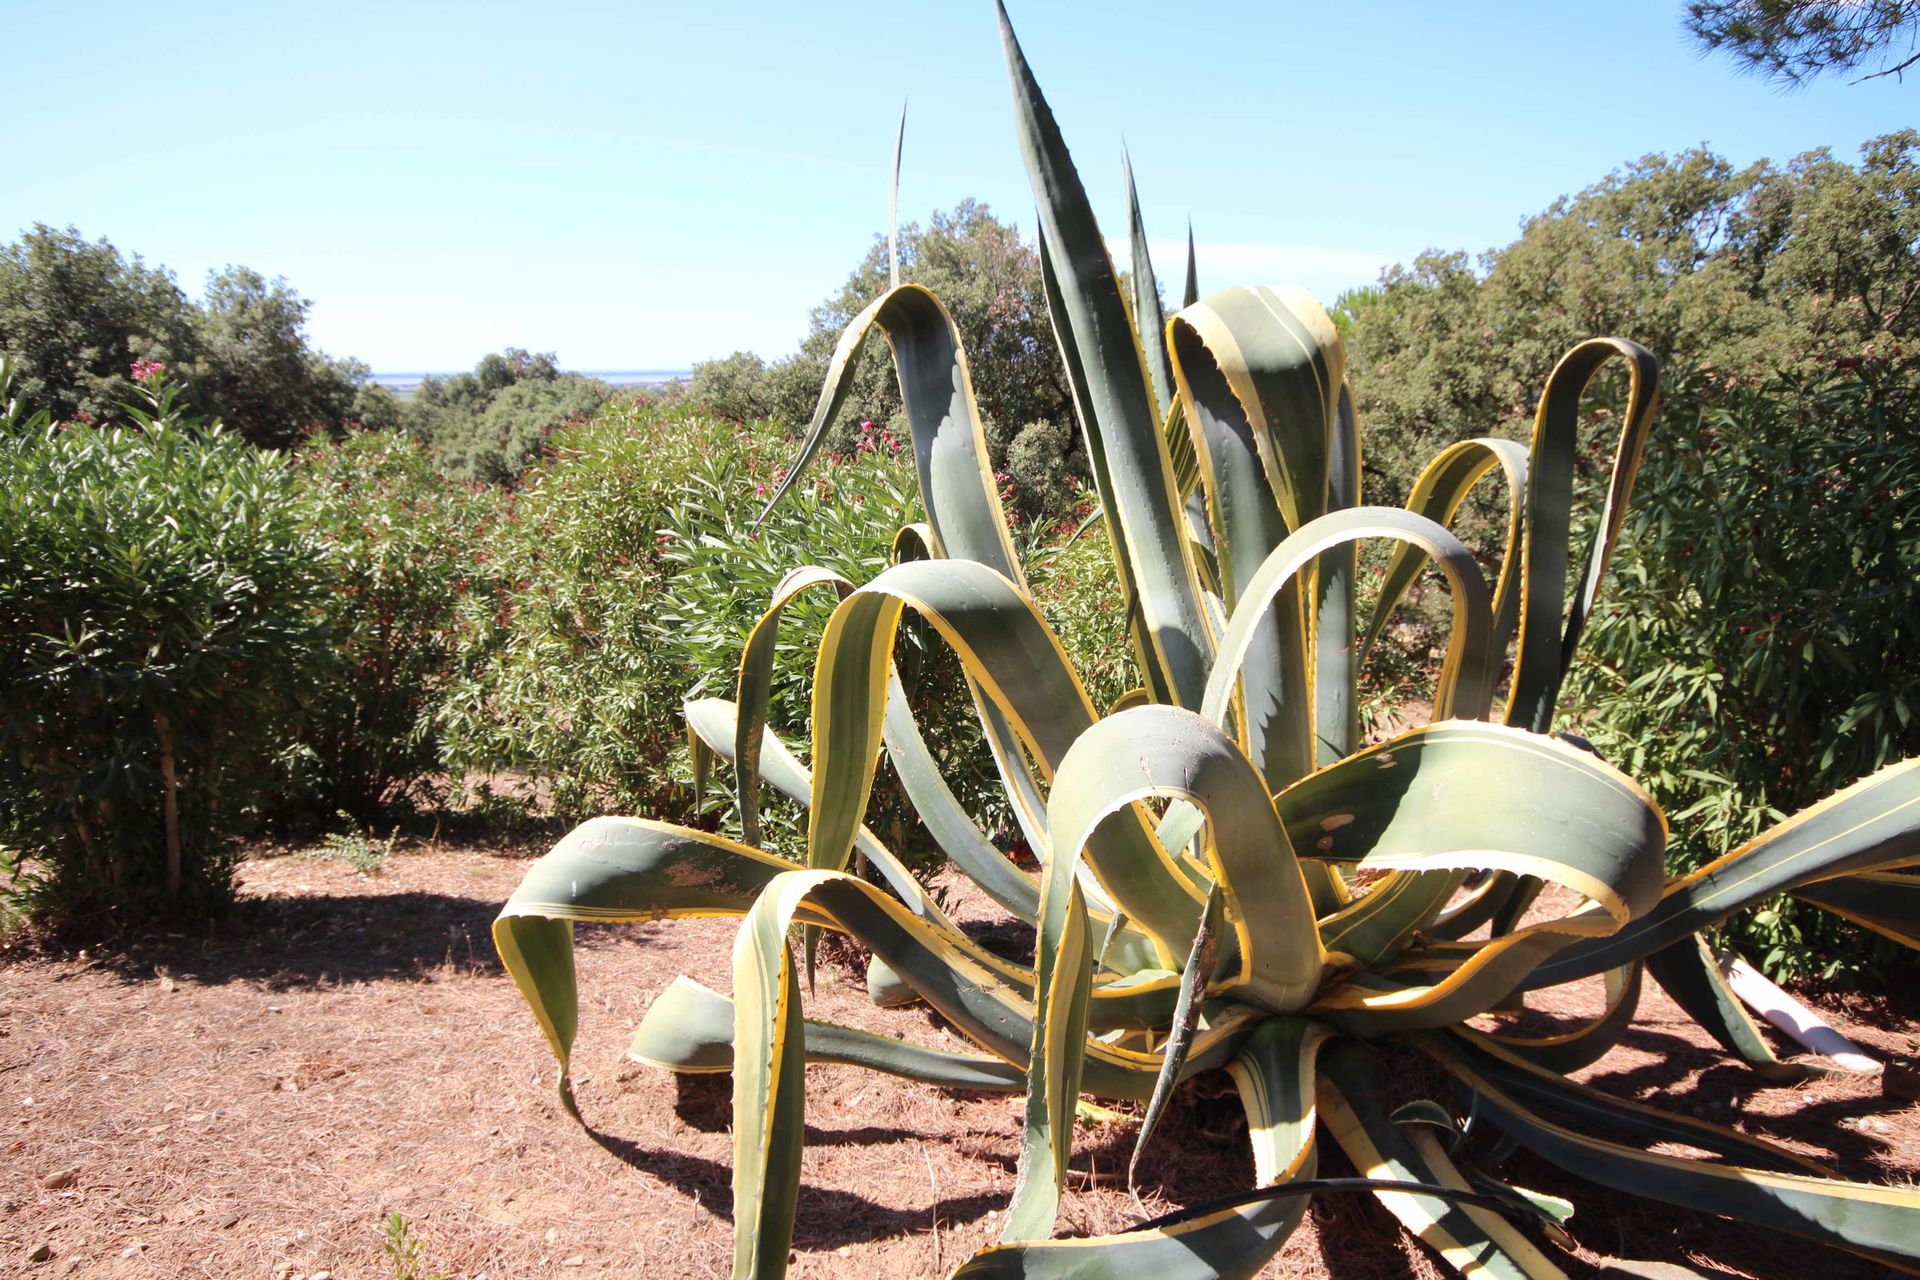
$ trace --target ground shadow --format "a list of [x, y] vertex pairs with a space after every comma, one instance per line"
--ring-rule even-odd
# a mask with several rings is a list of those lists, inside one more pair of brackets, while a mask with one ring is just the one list
[[[727, 1131], [732, 1123], [731, 1073], [723, 1072], [672, 1073], [675, 1092], [674, 1113], [681, 1122], [700, 1132], [719, 1133]], [[843, 1129], [822, 1128], [809, 1124], [804, 1131], [806, 1148], [840, 1146], [844, 1147], [882, 1145], [921, 1135], [897, 1127], [865, 1126]]]
[[503, 972], [491, 940], [490, 926], [499, 909], [499, 902], [437, 893], [406, 892], [364, 895], [322, 895], [244, 899], [227, 919], [208, 924], [198, 936], [166, 932], [132, 932], [98, 952], [96, 963], [133, 981], [151, 981], [160, 972], [178, 982], [214, 985], [243, 981], [278, 990], [364, 981], [419, 980], [450, 969], [469, 974], [497, 975]]
[[[1775, 1230], [1747, 1226], [1648, 1196], [1630, 1195], [1577, 1178], [1522, 1149], [1487, 1171], [1509, 1183], [1568, 1198], [1577, 1208], [1564, 1226], [1582, 1247], [1607, 1259], [1671, 1263], [1707, 1277], [1818, 1275], [1823, 1280], [1862, 1280], [1889, 1275], [1886, 1268], [1870, 1260]], [[1597, 1274], [1619, 1274], [1602, 1268]]]
[[[984, 1193], [942, 1199], [927, 1209], [897, 1210], [849, 1192], [808, 1186], [802, 1183], [794, 1229], [794, 1246], [803, 1249], [822, 1249], [892, 1238], [924, 1231], [936, 1223], [942, 1226], [975, 1222], [1003, 1204], [1005, 1195]], [[650, 1148], [588, 1128], [588, 1133], [604, 1150], [630, 1167], [672, 1185], [719, 1218], [732, 1221], [732, 1165], [679, 1152]], [[830, 1140], [834, 1135], [809, 1131], [807, 1141]], [[897, 1131], [875, 1131], [894, 1141], [903, 1136]]]

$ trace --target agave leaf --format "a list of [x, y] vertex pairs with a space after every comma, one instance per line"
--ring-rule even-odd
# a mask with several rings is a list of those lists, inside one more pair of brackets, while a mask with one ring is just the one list
[[[814, 685], [815, 793], [809, 829], [809, 864], [825, 868], [843, 867], [870, 791], [882, 735], [884, 684], [893, 635], [904, 609], [911, 607], [945, 639], [1045, 775], [1050, 776], [1076, 737], [1093, 722], [1095, 713], [1056, 638], [1027, 594], [983, 564], [951, 560], [896, 565], [847, 598], [837, 609], [822, 641]], [[1087, 858], [1087, 867], [1110, 899], [1165, 949], [1159, 966], [1172, 970], [1191, 943], [1204, 893], [1157, 843], [1143, 820], [1104, 827]]]
[[1908, 947], [1920, 949], [1920, 877], [1896, 872], [1860, 874], [1823, 881], [1795, 889], [1795, 895]]
[[1320, 555], [1338, 545], [1367, 537], [1390, 537], [1424, 546], [1445, 574], [1453, 593], [1453, 629], [1436, 692], [1435, 716], [1459, 715], [1479, 719], [1490, 701], [1491, 666], [1489, 605], [1486, 585], [1470, 552], [1450, 533], [1430, 520], [1399, 509], [1365, 507], [1329, 513], [1291, 533], [1266, 559], [1243, 593], [1221, 643], [1200, 711], [1217, 724], [1224, 724], [1239, 672], [1265, 616], [1263, 610], [1299, 574], [1310, 568]]
[[1474, 931], [1492, 919], [1510, 891], [1514, 877], [1509, 873], [1498, 873], [1484, 879], [1433, 921], [1426, 931], [1429, 937], [1441, 940], [1457, 940]]
[[1442, 1060], [1476, 1095], [1478, 1112], [1539, 1156], [1587, 1180], [1683, 1207], [1762, 1225], [1873, 1256], [1920, 1260], [1920, 1191], [1857, 1184], [1826, 1177], [1700, 1162], [1658, 1154], [1580, 1134], [1541, 1117], [1463, 1057]]
[[1148, 652], [1143, 671], [1164, 700], [1197, 707], [1211, 656], [1212, 637], [1201, 598], [1200, 582], [1138, 336], [1089, 203], [1056, 124], [1001, 7], [999, 17], [1012, 86], [1018, 136], [1038, 208], [1051, 315], [1064, 354], [1091, 457], [1099, 449], [1094, 472], [1117, 551], [1123, 580], [1134, 586]]
[[[1239, 412], [1231, 428], [1252, 447], [1285, 530], [1292, 531], [1327, 511], [1333, 434], [1346, 358], [1336, 330], [1312, 296], [1299, 288], [1247, 287], [1217, 292], [1182, 310], [1168, 324], [1175, 376], [1192, 419], [1196, 406], [1205, 405], [1215, 417], [1230, 413], [1218, 394], [1224, 389]], [[1196, 399], [1190, 376], [1210, 369], [1213, 376], [1201, 387], [1209, 394]], [[1243, 584], [1249, 569], [1235, 580]]]
[[[1144, 364], [1153, 392], [1157, 417], [1165, 423], [1173, 409], [1173, 383], [1165, 337], [1165, 321], [1129, 156], [1123, 148], [1123, 177], [1127, 200], [1131, 263], [1130, 293], [1135, 329], [1143, 351]], [[1171, 432], [1162, 432], [1171, 440]]]
[[1527, 1105], [1545, 1108], [1566, 1119], [1631, 1134], [1646, 1146], [1664, 1142], [1696, 1147], [1747, 1167], [1814, 1176], [1829, 1176], [1823, 1167], [1782, 1147], [1728, 1128], [1623, 1099], [1572, 1081], [1559, 1071], [1529, 1062], [1493, 1037], [1463, 1027], [1447, 1033], [1421, 1033], [1412, 1040], [1456, 1075], [1465, 1070]]
[[1260, 1021], [1228, 1065], [1248, 1115], [1258, 1181], [1277, 1193], [1220, 1209], [1158, 1221], [1126, 1233], [1067, 1240], [1036, 1240], [1005, 1243], [983, 1250], [953, 1273], [953, 1280], [1060, 1280], [1117, 1275], [1136, 1275], [1175, 1280], [1250, 1280], [1285, 1242], [1303, 1215], [1316, 1166], [1315, 1062], [1327, 1035], [1326, 1029], [1306, 1019], [1270, 1018]]
[[[1484, 437], [1457, 442], [1434, 457], [1417, 478], [1405, 506], [1449, 528], [1473, 486], [1498, 466], [1507, 484], [1509, 520], [1500, 571], [1494, 591], [1493, 653], [1503, 656], [1517, 621], [1522, 577], [1519, 558], [1528, 479], [1528, 449], [1514, 441]], [[1416, 546], [1402, 543], [1388, 564], [1361, 648], [1364, 657], [1384, 631], [1392, 613], [1427, 561], [1427, 555]]]
[[802, 999], [785, 940], [795, 911], [780, 911], [786, 887], [779, 881], [810, 874], [791, 871], [776, 879], [743, 922], [734, 946], [735, 1027], [732, 1075], [734, 1148], [732, 1193], [735, 1250], [733, 1272], [734, 1280], [779, 1280], [784, 1275], [797, 1207], [801, 1153], [804, 1142], [804, 1032], [798, 1029]]
[[[502, 911], [501, 921], [539, 920], [557, 926], [572, 921], [609, 922], [743, 915], [777, 875], [793, 870], [796, 864], [717, 835], [646, 819], [601, 817], [582, 824], [533, 865]], [[807, 908], [799, 922], [853, 931], [894, 968], [911, 977], [931, 965], [947, 963], [992, 974], [988, 987], [1008, 993], [1013, 1004], [1030, 1004], [1035, 971], [993, 954], [959, 931], [929, 899], [901, 902], [868, 885], [887, 904], [885, 911], [852, 901], [846, 921]], [[1094, 993], [1098, 1029], [1159, 1026], [1170, 1018], [1178, 987], [1177, 975], [1164, 971], [1146, 971], [1096, 982]], [[916, 918], [916, 927], [901, 933], [885, 922], [897, 916]], [[993, 1016], [1027, 1016], [995, 1005]], [[1013, 1053], [1024, 1061], [1024, 1036]]]
[[1414, 940], [1447, 903], [1464, 879], [1464, 870], [1396, 872], [1319, 923], [1321, 943], [1336, 965], [1353, 968], [1371, 967], [1390, 960]]
[[[1053, 1102], [1049, 1113], [1070, 1131], [1082, 1062], [1092, 1056], [1134, 1074], [1150, 1089], [1157, 1059], [1087, 1041], [1087, 984], [1079, 983], [1079, 1004], [1051, 1029], [1014, 987], [988, 968], [972, 964], [951, 938], [940, 936], [878, 889], [838, 871], [784, 871], [768, 884], [742, 922], [733, 945], [733, 1233], [735, 1274], [780, 1274], [793, 1230], [793, 1202], [799, 1193], [799, 1145], [803, 1136], [801, 994], [785, 938], [791, 926], [816, 917], [855, 934], [982, 1049], [1017, 1064], [1030, 1052], [1056, 1052], [1068, 1066], [1067, 1097]], [[1030, 1221], [1037, 1195], [1018, 1193], [1010, 1216]], [[1021, 1187], [1051, 1188], [1052, 1178], [1029, 1178], [1024, 1160]], [[1083, 972], [1085, 945], [1075, 954], [1068, 931], [1068, 960]], [[1042, 988], [1055, 979], [1042, 965], [1038, 975]], [[1085, 1055], [1065, 1052], [1085, 1045]]]
[[1043, 881], [1038, 933], [1035, 1035], [1021, 1179], [1003, 1240], [1032, 1239], [1050, 1234], [1071, 1140], [1071, 1097], [1078, 1084], [1078, 1046], [1089, 986], [1085, 911], [1074, 875], [1078, 860], [1110, 818], [1144, 827], [1136, 802], [1155, 797], [1177, 798], [1197, 806], [1207, 817], [1205, 853], [1228, 927], [1228, 971], [1208, 983], [1208, 990], [1281, 1013], [1299, 1009], [1313, 996], [1327, 968], [1313, 928], [1313, 907], [1260, 777], [1224, 733], [1192, 712], [1150, 705], [1129, 710], [1094, 724], [1078, 737], [1057, 771], [1049, 812], [1054, 855]]
[[1292, 841], [1305, 855], [1385, 870], [1505, 869], [1536, 875], [1567, 885], [1598, 904], [1619, 927], [1661, 901], [1666, 824], [1655, 802], [1626, 775], [1593, 756], [1548, 737], [1478, 721], [1452, 721], [1410, 729], [1297, 783], [1274, 801]]
[[[1011, 1093], [1025, 1089], [1026, 1072], [995, 1057], [930, 1048], [810, 1018], [803, 1025], [806, 1062], [856, 1066], [940, 1087], [980, 1092]], [[736, 1013], [733, 1001], [684, 976], [678, 978], [654, 999], [634, 1036], [627, 1056], [638, 1062], [681, 1073], [716, 1073], [732, 1071]]]
[[1031, 924], [1037, 916], [1039, 893], [1037, 881], [1016, 866], [986, 838], [949, 787], [921, 734], [910, 706], [891, 686], [882, 734], [889, 758], [913, 808], [941, 851], [993, 900], [1021, 920]]
[[[1293, 528], [1279, 506], [1265, 457], [1277, 448], [1259, 391], [1270, 382], [1280, 414], [1308, 397], [1297, 384], [1318, 382], [1312, 356], [1296, 343], [1257, 341], [1278, 325], [1267, 308], [1246, 306], [1245, 290], [1224, 299], [1226, 315], [1206, 302], [1184, 310], [1170, 322], [1175, 376], [1201, 479], [1223, 593], [1231, 617], [1240, 615], [1247, 591], [1263, 562]], [[1290, 580], [1253, 628], [1234, 692], [1236, 722], [1250, 726], [1244, 736], [1249, 755], [1275, 790], [1312, 770], [1312, 704], [1305, 694], [1308, 666], [1306, 616], [1300, 587]], [[1256, 353], [1269, 356], [1269, 363], [1250, 368], [1230, 323], [1245, 320], [1250, 312], [1259, 326], [1247, 342]], [[1289, 439], [1325, 434], [1324, 414], [1303, 420], [1297, 415], [1281, 418]], [[1236, 388], [1221, 360], [1228, 359], [1241, 384]], [[1265, 431], [1256, 437], [1255, 416]]]
[[[900, 860], [864, 824], [856, 834], [855, 845], [914, 914], [942, 924], [951, 924]], [[725, 699], [694, 699], [685, 704], [684, 712], [690, 735], [709, 754], [731, 760], [737, 743], [738, 710], [735, 704]], [[763, 778], [783, 794], [804, 806], [811, 802], [812, 774], [798, 761], [782, 740], [770, 729], [762, 727], [758, 757], [764, 767]], [[996, 863], [1023, 880], [1021, 873], [992, 850]], [[903, 697], [896, 685], [890, 686], [890, 697]], [[1037, 885], [1032, 888], [1037, 903]]]
[[907, 110], [907, 104], [903, 101], [892, 162], [888, 193], [888, 246], [890, 287], [897, 288], [900, 284], [898, 217], [898, 197]]
[[1722, 973], [1705, 938], [1693, 935], [1649, 955], [1645, 963], [1662, 987], [1696, 1023], [1713, 1035], [1726, 1050], [1762, 1076], [1778, 1083], [1788, 1083], [1836, 1073], [1839, 1069], [1818, 1064], [1781, 1061]]
[[[1347, 1041], [1323, 1052], [1319, 1080], [1320, 1108], [1332, 1135], [1360, 1171], [1370, 1178], [1434, 1184], [1457, 1191], [1471, 1190], [1436, 1142], [1419, 1143], [1386, 1115], [1381, 1101], [1388, 1093], [1385, 1077], [1373, 1052]], [[1463, 1273], [1521, 1280], [1562, 1280], [1564, 1272], [1499, 1214], [1477, 1206], [1397, 1191], [1381, 1191], [1377, 1198], [1407, 1227]]]
[[788, 605], [811, 587], [832, 586], [842, 599], [853, 590], [853, 584], [842, 575], [821, 567], [807, 566], [787, 572], [774, 590], [770, 604], [750, 632], [739, 661], [736, 689], [737, 718], [733, 760], [737, 778], [738, 806], [744, 842], [753, 846], [760, 843], [758, 812], [759, 753], [768, 710], [780, 622]]
[[1709, 928], [1735, 912], [1782, 891], [1859, 872], [1883, 871], [1920, 862], [1920, 759], [1890, 765], [1779, 824], [1717, 860], [1671, 883], [1656, 908], [1614, 936], [1582, 943], [1547, 965], [1526, 984], [1535, 987], [1565, 982], [1639, 959]]
[[1617, 1044], [1632, 1024], [1641, 994], [1645, 965], [1637, 963], [1605, 973], [1607, 1002], [1601, 1016], [1573, 1031], [1544, 1037], [1523, 1037], [1490, 1032], [1487, 1038], [1515, 1056], [1544, 1069], [1562, 1073], [1577, 1071], [1599, 1060]]
[[1561, 919], [1540, 922], [1481, 944], [1444, 944], [1404, 955], [1397, 964], [1381, 969], [1354, 971], [1345, 984], [1329, 991], [1314, 1006], [1313, 1012], [1353, 1035], [1366, 1037], [1453, 1025], [1490, 1009], [1507, 998], [1536, 966], [1584, 937], [1607, 933], [1614, 923], [1603, 909], [1593, 906]]
[[1084, 1063], [1081, 1046], [1085, 1043], [1088, 1019], [1090, 951], [1084, 898], [1072, 874], [1072, 861], [1064, 856], [1055, 859], [1065, 874], [1050, 874], [1043, 886], [1036, 959], [1038, 977], [1025, 1113], [1025, 1135], [1017, 1183], [1000, 1239], [1004, 1241], [1050, 1236], [1065, 1178]]
[[828, 375], [802, 447], [766, 506], [769, 513], [799, 480], [823, 443], [851, 388], [858, 355], [871, 331], [880, 328], [891, 349], [911, 430], [917, 474], [936, 554], [979, 560], [1020, 582], [1020, 571], [988, 460], [988, 451], [957, 326], [936, 296], [922, 286], [907, 284], [889, 290], [860, 312], [843, 332], [830, 363]]
[[[1521, 561], [1523, 582], [1518, 648], [1505, 721], [1544, 733], [1550, 729], [1562, 681], [1576, 649], [1620, 529], [1658, 398], [1658, 363], [1648, 350], [1622, 338], [1599, 338], [1583, 342], [1567, 353], [1551, 372], [1539, 403], [1529, 463], [1525, 527]], [[1570, 559], [1570, 527], [1579, 406], [1590, 379], [1615, 355], [1626, 359], [1629, 371], [1628, 398], [1603, 511], [1584, 553], [1582, 579], [1569, 610], [1565, 585]]]
[[1038, 250], [1043, 286], [1055, 330], [1078, 420], [1082, 425], [1082, 435], [1114, 565], [1127, 632], [1137, 666], [1156, 702], [1175, 701], [1165, 673], [1156, 663], [1139, 604], [1131, 550], [1111, 515], [1115, 486], [1105, 443], [1100, 432], [1090, 429], [1095, 414], [1087, 390], [1087, 376], [1078, 350], [1062, 336], [1060, 327], [1066, 310], [1045, 236], [1039, 237]]
[[1128, 1167], [1128, 1188], [1138, 1206], [1138, 1172], [1142, 1157], [1179, 1080], [1197, 1027], [1201, 999], [1218, 967], [1218, 941], [1224, 924], [1221, 888], [1216, 882], [1208, 892], [1201, 921], [1182, 974], [1177, 1002], [1164, 1048], [1162, 1065], [1151, 1096], [1141, 1117]]
[[[1310, 621], [1312, 629], [1311, 669], [1315, 695], [1314, 724], [1315, 764], [1323, 767], [1347, 756], [1359, 745], [1359, 706], [1356, 700], [1357, 654], [1355, 649], [1357, 546], [1346, 542], [1322, 554], [1316, 567]], [[1343, 380], [1339, 388], [1330, 443], [1327, 506], [1329, 510], [1357, 509], [1361, 502], [1361, 448], [1357, 420], [1349, 389]], [[1501, 647], [1490, 643], [1490, 654], [1498, 656]]]
[[1206, 868], [1223, 899], [1222, 972], [1209, 983], [1209, 993], [1252, 1003], [1281, 1014], [1299, 1010], [1318, 988], [1328, 968], [1314, 928], [1314, 910], [1284, 828], [1256, 772], [1227, 735], [1196, 714], [1174, 707], [1150, 706], [1127, 710], [1096, 723], [1076, 740], [1057, 774], [1049, 813], [1056, 860], [1043, 887], [1043, 929], [1038, 946], [1046, 945], [1046, 886], [1068, 873], [1057, 864], [1093, 841], [1096, 832], [1120, 814], [1132, 821], [1135, 802], [1151, 798], [1179, 799], [1193, 805], [1206, 817], [1203, 846]]
[[[1037, 1104], [1045, 1109], [1040, 1151], [1028, 1147], [1020, 1189], [1008, 1217], [1049, 1226], [1058, 1186], [1047, 1166], [1051, 1142], [1070, 1143], [1074, 1103], [1083, 1074], [1090, 1087], [1113, 1096], [1147, 1098], [1158, 1075], [1158, 1056], [1088, 1040], [1088, 983], [1083, 910], [1077, 942], [1070, 918], [1056, 966], [1042, 965], [1036, 976], [1053, 1020], [1036, 1015], [1036, 1007], [1005, 973], [977, 961], [959, 937], [930, 927], [873, 885], [836, 871], [789, 869], [771, 878], [742, 921], [734, 952], [735, 1209], [736, 1273], [763, 1275], [775, 1256], [784, 1264], [796, 1189], [804, 1040], [799, 990], [784, 938], [794, 923], [816, 923], [855, 934], [968, 1038], [998, 1058], [1029, 1069], [1029, 1092], [1050, 1070], [1028, 1059], [1042, 1053], [1055, 1060], [1060, 1089]], [[1250, 1028], [1243, 1016], [1206, 1028], [1190, 1063], [1193, 1071], [1220, 1064]], [[1063, 1001], [1055, 987], [1076, 986], [1077, 997]], [[1171, 1011], [1163, 1000], [1152, 1025], [1163, 1024]]]

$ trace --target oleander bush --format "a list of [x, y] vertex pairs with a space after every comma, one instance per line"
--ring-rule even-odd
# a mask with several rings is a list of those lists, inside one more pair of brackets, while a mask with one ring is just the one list
[[460, 603], [472, 587], [473, 559], [495, 519], [503, 497], [490, 487], [457, 483], [438, 472], [428, 449], [407, 433], [362, 432], [312, 442], [298, 455], [311, 529], [328, 551], [325, 616], [332, 649], [332, 673], [313, 694], [279, 755], [284, 776], [276, 805], [285, 815], [328, 818], [343, 810], [364, 823], [399, 803], [438, 798], [420, 789], [442, 767], [437, 715], [450, 687], [455, 658], [460, 650]]
[[49, 921], [107, 913], [126, 918], [218, 910], [231, 895], [231, 852], [225, 834], [259, 798], [276, 742], [332, 672], [328, 603], [330, 555], [307, 515], [303, 476], [292, 462], [186, 413], [162, 370], [143, 365], [139, 399], [113, 429], [26, 419], [0, 443], [0, 841], [22, 865], [8, 893], [18, 908]]
[[[820, 546], [825, 559], [851, 575], [869, 576], [886, 563], [897, 528], [918, 517], [910, 470], [885, 432], [870, 428], [853, 453], [833, 458], [760, 528], [754, 524], [783, 471], [788, 443], [769, 422], [726, 422], [689, 405], [666, 408], [624, 402], [553, 438], [552, 454], [528, 474], [482, 542], [460, 610], [462, 635], [456, 669], [437, 721], [450, 771], [478, 778], [512, 769], [532, 780], [558, 813], [575, 817], [604, 807], [687, 812], [694, 799], [683, 753], [682, 702], [689, 692], [730, 687], [740, 646], [801, 546]], [[779, 667], [789, 682], [803, 668], [827, 611], [803, 609], [780, 646]], [[786, 697], [774, 708], [777, 725], [804, 733], [810, 714], [803, 698]]]

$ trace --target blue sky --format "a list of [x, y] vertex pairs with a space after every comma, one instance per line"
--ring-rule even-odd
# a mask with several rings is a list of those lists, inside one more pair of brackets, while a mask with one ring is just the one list
[[[742, 347], [775, 357], [797, 344], [809, 308], [834, 289], [884, 224], [886, 170], [901, 99], [910, 99], [901, 217], [916, 218], [972, 195], [1031, 232], [1031, 199], [1020, 167], [996, 28], [989, 0], [842, 0], [830, 5], [714, 0], [691, 4], [124, 4], [0, 0], [12, 71], [0, 179], [0, 235], [10, 240], [35, 221], [66, 225], [175, 270], [190, 294], [230, 261], [289, 279], [313, 303], [309, 331], [319, 347], [391, 371], [458, 369], [507, 344], [557, 352], [568, 368], [677, 368]], [[1164, 275], [1192, 218], [1205, 288], [1251, 281], [1305, 283], [1326, 298], [1429, 246], [1477, 251], [1512, 240], [1522, 219], [1634, 157], [1704, 144], [1740, 163], [1824, 146], [1851, 160], [1860, 142], [1920, 117], [1920, 83], [1826, 81], [1789, 95], [1695, 52], [1680, 29], [1680, 0], [1455, 4], [1010, 0], [1012, 15], [1110, 235], [1123, 230], [1119, 154], [1129, 147]]]

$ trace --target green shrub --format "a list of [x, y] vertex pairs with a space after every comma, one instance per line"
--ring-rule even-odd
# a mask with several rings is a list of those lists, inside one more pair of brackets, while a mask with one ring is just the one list
[[565, 423], [590, 418], [609, 398], [613, 389], [597, 380], [569, 374], [550, 381], [523, 380], [503, 389], [489, 399], [484, 408], [474, 413], [449, 412], [432, 439], [442, 453], [441, 467], [451, 477], [497, 484], [514, 483], [537, 458], [553, 431]]
[[1095, 498], [1090, 490], [1078, 489], [1069, 517], [1047, 526], [1038, 546], [1023, 553], [1030, 587], [1035, 600], [1075, 666], [1095, 707], [1111, 708], [1122, 695], [1142, 684], [1127, 632], [1124, 605], [1107, 537], [1098, 521], [1075, 538], [1078, 523], [1093, 510]]
[[314, 534], [330, 549], [327, 608], [338, 670], [316, 694], [296, 737], [283, 754], [289, 791], [283, 802], [322, 814], [344, 810], [367, 821], [439, 767], [439, 745], [432, 721], [449, 682], [457, 644], [458, 600], [468, 591], [474, 551], [499, 499], [493, 490], [460, 486], [437, 473], [427, 448], [401, 433], [366, 432], [310, 445], [300, 456]]
[[689, 400], [704, 412], [726, 419], [745, 422], [770, 416], [769, 400], [764, 385], [768, 369], [762, 359], [752, 352], [737, 351], [726, 357], [696, 364], [686, 393]]
[[[1920, 753], [1920, 412], [1920, 361], [1891, 367], [1869, 361], [1803, 385], [1777, 383], [1738, 394], [1727, 408], [1703, 413], [1645, 462], [1624, 553], [1616, 560], [1616, 596], [1595, 618], [1571, 687], [1597, 748], [1648, 787], [1673, 819], [1675, 869], [1698, 867], [1758, 834], [1767, 825], [1896, 760]], [[1727, 934], [1776, 975], [1830, 977], [1888, 958], [1892, 945], [1805, 904], [1785, 899], [1728, 923]]]
[[[553, 454], [527, 476], [482, 547], [484, 586], [462, 599], [463, 639], [458, 676], [440, 715], [447, 762], [455, 774], [521, 769], [541, 784], [560, 813], [580, 814], [604, 805], [684, 809], [687, 797], [673, 778], [669, 760], [685, 738], [680, 706], [688, 688], [729, 681], [740, 643], [798, 547], [820, 537], [824, 563], [863, 579], [885, 563], [894, 530], [915, 510], [909, 464], [888, 450], [857, 454], [823, 469], [810, 487], [756, 535], [751, 528], [789, 447], [775, 426], [724, 422], [685, 405], [670, 410], [623, 402], [553, 438]], [[797, 699], [783, 705], [776, 726], [805, 727], [806, 705]], [[810, 649], [798, 624], [786, 653], [798, 664]]]
[[217, 908], [230, 896], [230, 864], [220, 832], [257, 794], [262, 754], [325, 674], [327, 554], [304, 515], [303, 481], [292, 465], [219, 429], [184, 419], [170, 388], [155, 382], [145, 390], [146, 407], [126, 410], [134, 426], [106, 431], [80, 426], [44, 429], [0, 443], [0, 775], [0, 842], [36, 860], [30, 884], [16, 880], [10, 893], [32, 913], [51, 918], [110, 908], [131, 915]]

